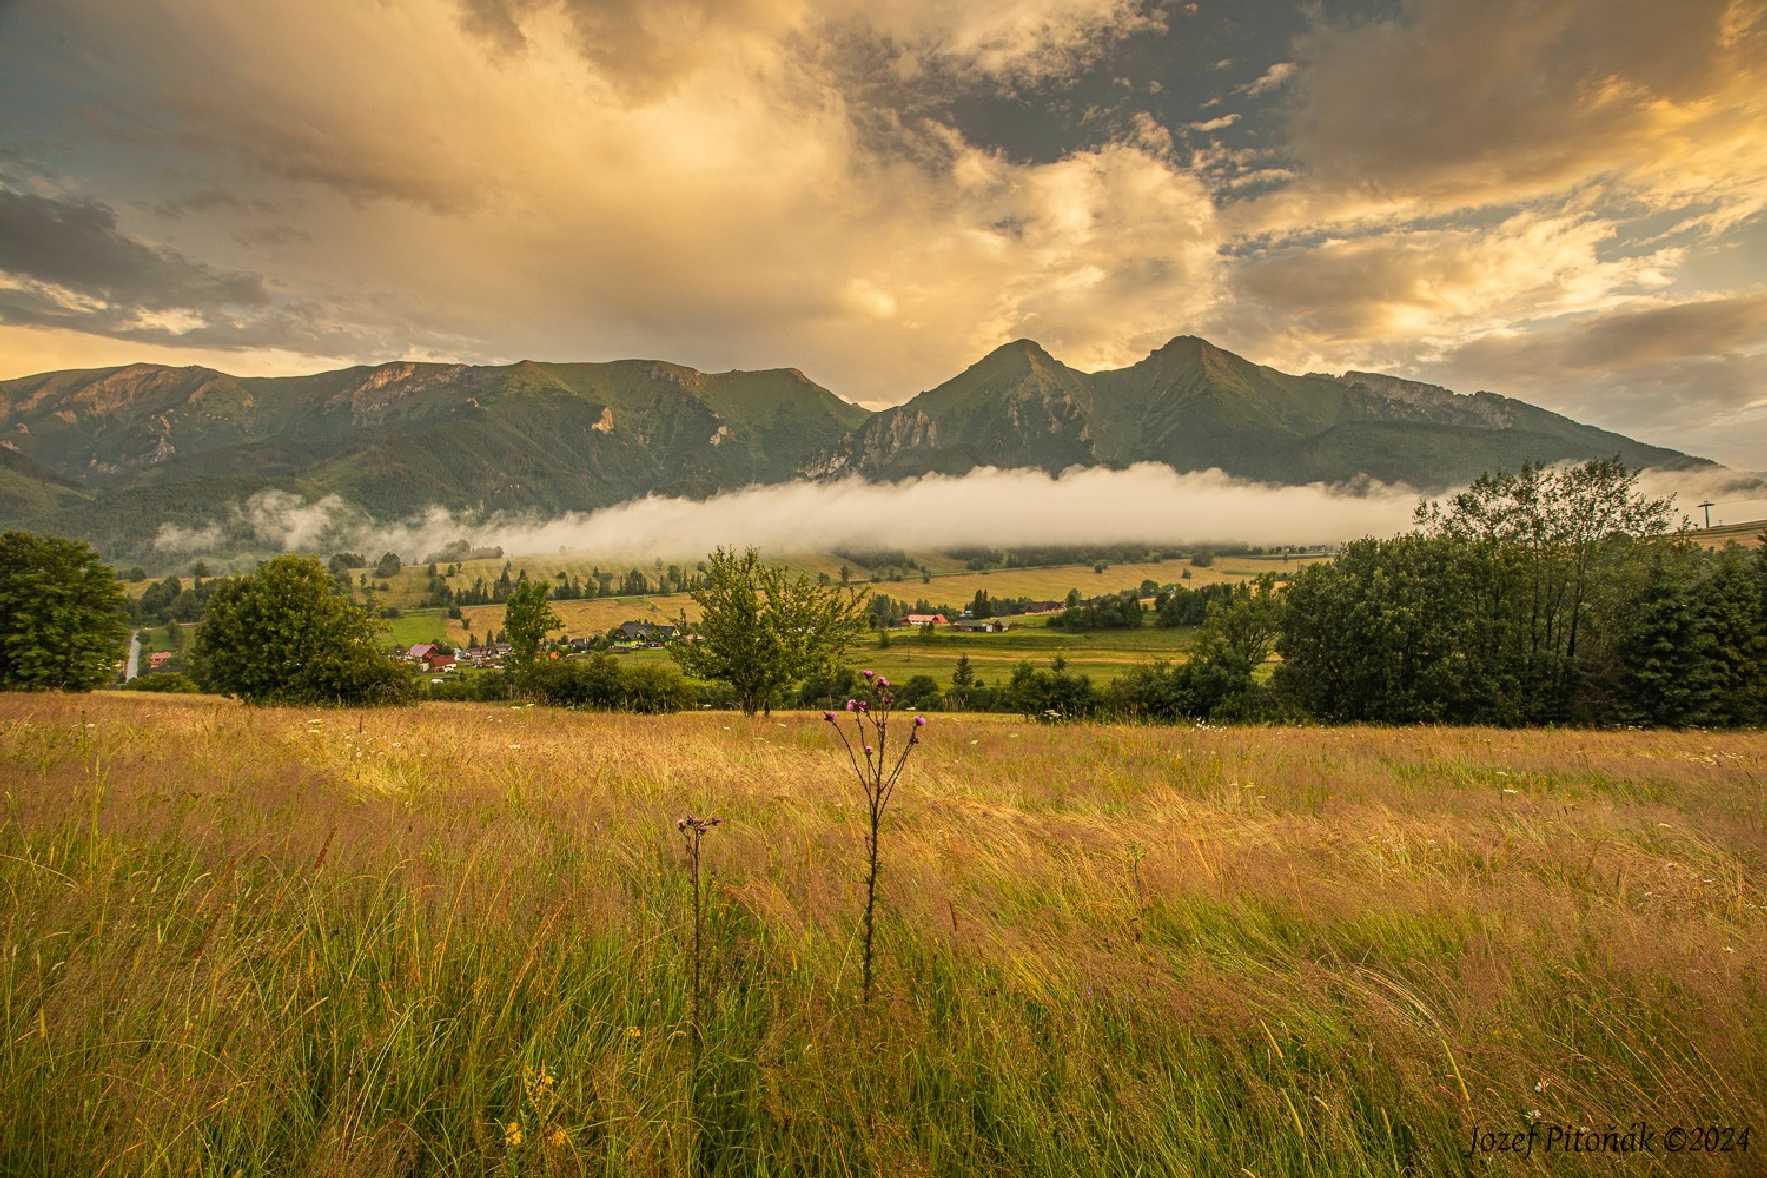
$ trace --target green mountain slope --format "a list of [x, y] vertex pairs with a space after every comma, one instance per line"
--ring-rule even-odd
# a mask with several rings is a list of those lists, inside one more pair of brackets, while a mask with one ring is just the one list
[[1432, 488], [1452, 485], [1494, 468], [1616, 454], [1632, 465], [1676, 468], [1709, 465], [1706, 461], [1590, 427], [1519, 401], [1482, 392], [1467, 397], [1430, 385], [1370, 373], [1292, 375], [1248, 361], [1194, 336], [1179, 336], [1132, 367], [1087, 374], [1067, 367], [1027, 340], [1006, 345], [951, 380], [869, 420], [817, 466], [820, 471], [890, 479], [931, 472], [957, 473], [980, 466], [1034, 466], [1055, 472], [1067, 467], [1162, 462], [1184, 472], [1218, 467], [1231, 475], [1283, 483], [1342, 482], [1368, 477]]
[[649, 493], [700, 496], [747, 484], [788, 480], [870, 415], [791, 370], [708, 374], [662, 362], [626, 361], [603, 364], [518, 364], [502, 367], [396, 363], [289, 378], [239, 378], [207, 369], [150, 366], [54, 373], [0, 383], [0, 436], [19, 471], [0, 484], [0, 506], [9, 521], [91, 537], [110, 550], [136, 550], [165, 522], [196, 524], [260, 490], [275, 488], [314, 498], [334, 493], [378, 518], [399, 517], [437, 504], [457, 511], [543, 513], [591, 509]]
[[1277, 482], [1345, 482], [1367, 477], [1436, 490], [1498, 467], [1617, 454], [1633, 466], [1689, 467], [1709, 464], [1491, 393], [1467, 395], [1376, 373], [1292, 375], [1260, 366], [1193, 336], [1179, 336], [1130, 367], [1090, 374], [1068, 367], [1031, 340], [1002, 345], [953, 379], [876, 415], [840, 399], [794, 369], [708, 373], [656, 360], [492, 366], [399, 362], [284, 378], [241, 378], [206, 368], [147, 366], [57, 372], [0, 382], [0, 526], [24, 526], [88, 537], [114, 556], [151, 555], [153, 537], [165, 523], [192, 528], [231, 518], [254, 493], [274, 489], [312, 500], [332, 494], [376, 519], [401, 518], [437, 505], [457, 512], [547, 515], [594, 508], [649, 494], [701, 496], [756, 483], [849, 475], [885, 480], [988, 466], [1046, 469], [1153, 462]]

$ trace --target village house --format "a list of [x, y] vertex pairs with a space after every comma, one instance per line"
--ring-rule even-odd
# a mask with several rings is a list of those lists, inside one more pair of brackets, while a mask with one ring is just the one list
[[627, 620], [614, 629], [613, 636], [616, 642], [628, 643], [657, 644], [670, 640], [676, 634], [673, 626], [656, 624], [633, 620]]
[[173, 658], [173, 653], [169, 651], [157, 651], [150, 654], [148, 660], [148, 667], [150, 671], [156, 671], [165, 668]]
[[905, 625], [923, 627], [949, 625], [949, 620], [941, 613], [930, 614], [916, 613], [909, 613], [904, 619]]
[[1007, 632], [1010, 624], [1003, 618], [969, 618], [958, 618], [952, 625], [953, 629], [958, 632], [991, 633]]

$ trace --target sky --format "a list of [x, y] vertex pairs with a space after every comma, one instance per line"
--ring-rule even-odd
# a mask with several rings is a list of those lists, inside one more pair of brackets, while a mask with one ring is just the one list
[[1514, 395], [1599, 425], [1757, 471], [1767, 457], [1767, 0], [965, 0], [302, 0], [0, 0], [0, 375], [150, 361], [269, 375], [404, 358], [464, 361], [666, 359], [708, 370], [794, 366], [842, 396], [875, 406], [905, 400], [1022, 336], [1086, 371], [1131, 364], [1176, 334], [1194, 334], [1286, 372], [1366, 369]]

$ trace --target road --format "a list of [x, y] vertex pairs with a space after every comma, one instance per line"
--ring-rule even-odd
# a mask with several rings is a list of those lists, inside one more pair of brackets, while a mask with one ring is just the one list
[[138, 631], [132, 631], [125, 669], [125, 682], [129, 682], [138, 676], [139, 660], [141, 645]]

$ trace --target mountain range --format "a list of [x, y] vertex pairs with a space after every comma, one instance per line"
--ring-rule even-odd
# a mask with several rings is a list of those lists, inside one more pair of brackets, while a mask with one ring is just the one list
[[146, 552], [159, 525], [197, 526], [260, 490], [277, 489], [312, 498], [335, 494], [378, 519], [400, 518], [435, 504], [464, 513], [583, 511], [651, 493], [697, 497], [756, 483], [849, 476], [883, 480], [992, 467], [1125, 466], [1143, 460], [1279, 483], [1387, 481], [1435, 490], [1525, 462], [1617, 455], [1630, 465], [1682, 469], [1714, 465], [1703, 459], [1643, 443], [1492, 392], [1468, 394], [1376, 373], [1292, 375], [1259, 365], [1193, 336], [1180, 336], [1127, 368], [1088, 373], [1066, 366], [1029, 339], [1004, 344], [955, 377], [893, 408], [875, 413], [841, 399], [795, 369], [707, 373], [667, 362], [519, 363], [503, 366], [395, 362], [294, 377], [237, 377], [208, 368], [149, 365], [53, 372], [0, 382], [0, 524], [84, 536], [114, 558]]

